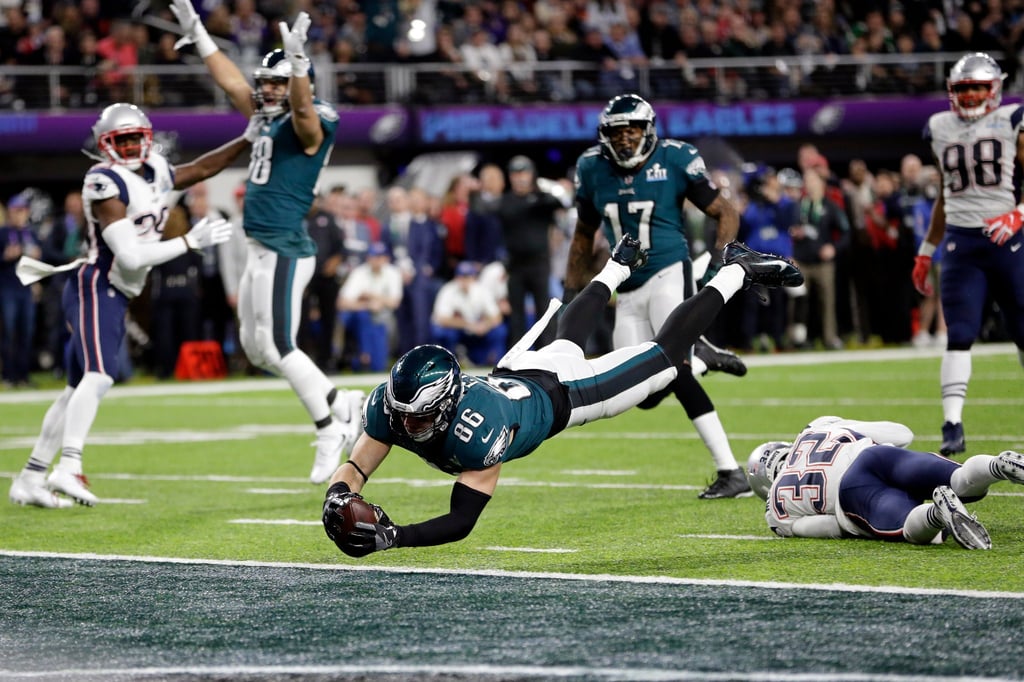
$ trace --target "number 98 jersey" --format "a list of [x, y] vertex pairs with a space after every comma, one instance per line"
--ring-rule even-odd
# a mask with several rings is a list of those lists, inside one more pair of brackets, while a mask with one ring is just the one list
[[450, 425], [445, 432], [429, 442], [419, 443], [391, 428], [384, 401], [385, 385], [381, 384], [372, 391], [367, 401], [365, 432], [374, 439], [399, 446], [416, 454], [433, 467], [450, 474], [457, 474], [465, 470], [478, 470], [527, 455], [534, 450], [547, 438], [556, 419], [551, 399], [541, 387], [531, 381], [507, 376], [478, 377], [462, 374], [463, 391]]
[[959, 227], [982, 228], [986, 219], [1012, 211], [1018, 202], [1014, 171], [1017, 155], [1017, 141], [1024, 115], [1024, 108], [1015, 104], [1002, 106], [975, 121], [964, 120], [951, 111], [940, 112], [930, 117], [924, 134], [942, 171], [944, 205], [947, 224]]

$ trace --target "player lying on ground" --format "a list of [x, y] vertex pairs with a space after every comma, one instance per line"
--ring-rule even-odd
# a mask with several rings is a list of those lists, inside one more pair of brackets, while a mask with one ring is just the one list
[[904, 425], [888, 421], [866, 422], [828, 416], [815, 419], [792, 443], [772, 442], [759, 445], [748, 458], [747, 473], [754, 492], [767, 501], [765, 514], [768, 525], [781, 537], [864, 538], [924, 544], [943, 541], [945, 530], [965, 549], [991, 549], [991, 541], [985, 528], [962, 504], [983, 498], [992, 484], [1003, 479], [1024, 485], [1024, 455], [1008, 450], [997, 456], [978, 454], [967, 459], [963, 465], [935, 453], [905, 449], [913, 439], [913, 432]]
[[[725, 266], [700, 293], [678, 305], [654, 340], [619, 349], [589, 361], [581, 350], [612, 293], [647, 257], [638, 240], [624, 235], [604, 268], [564, 310], [558, 322], [557, 340], [535, 352], [527, 350], [551, 318], [552, 308], [486, 377], [464, 375], [452, 353], [438, 346], [418, 346], [401, 357], [391, 370], [389, 380], [372, 391], [363, 410], [364, 429], [349, 458], [333, 475], [322, 512], [326, 533], [344, 553], [356, 557], [398, 546], [431, 546], [466, 538], [494, 492], [503, 463], [532, 453], [543, 441], [570, 427], [620, 414], [671, 383], [680, 371], [690, 371], [687, 363], [692, 345], [736, 291], [752, 286], [798, 286], [804, 279], [798, 269], [786, 260], [753, 251], [735, 242], [725, 249]], [[448, 513], [420, 523], [398, 526], [376, 505], [376, 523], [353, 523], [354, 510], [366, 510], [359, 493], [395, 444], [413, 452], [433, 466], [457, 477]]]

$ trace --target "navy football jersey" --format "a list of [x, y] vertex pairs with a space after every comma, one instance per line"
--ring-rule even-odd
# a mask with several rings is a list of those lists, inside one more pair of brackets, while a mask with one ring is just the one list
[[465, 470], [477, 470], [524, 456], [535, 450], [548, 436], [556, 419], [551, 399], [540, 386], [522, 377], [500, 376], [479, 377], [462, 374], [463, 392], [455, 411], [452, 423], [444, 434], [426, 443], [417, 443], [403, 433], [396, 433], [390, 427], [384, 404], [385, 384], [378, 385], [370, 394], [365, 409], [364, 428], [367, 434], [379, 441], [399, 446], [416, 454], [429, 464], [449, 474], [457, 474]]
[[636, 289], [670, 264], [690, 259], [682, 209], [684, 200], [695, 184], [708, 182], [704, 161], [695, 147], [687, 143], [671, 139], [661, 139], [646, 162], [634, 171], [625, 171], [602, 155], [600, 146], [591, 147], [581, 155], [577, 162], [575, 181], [577, 202], [582, 220], [590, 225], [600, 223], [609, 244], [617, 244], [623, 234], [631, 234], [650, 250], [647, 265], [635, 272], [618, 290], [624, 292]]

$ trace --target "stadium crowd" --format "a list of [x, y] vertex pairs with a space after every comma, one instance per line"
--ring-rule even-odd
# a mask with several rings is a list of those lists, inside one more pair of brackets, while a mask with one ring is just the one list
[[[507, 241], [518, 225], [502, 219], [502, 207], [513, 193], [505, 188], [508, 169], [487, 162], [473, 174], [455, 174], [444, 196], [433, 196], [421, 188], [407, 189], [399, 182], [383, 189], [334, 187], [325, 189], [306, 221], [319, 249], [316, 281], [308, 288], [299, 342], [324, 371], [382, 371], [392, 358], [420, 343], [438, 342], [477, 365], [491, 365], [509, 343], [508, 263]], [[910, 274], [939, 183], [936, 170], [910, 155], [899, 170], [870, 171], [856, 158], [844, 169], [834, 169], [818, 151], [807, 144], [794, 152], [793, 166], [779, 170], [754, 164], [736, 169], [716, 169], [712, 175], [741, 211], [740, 238], [753, 247], [793, 257], [807, 275], [808, 285], [760, 304], [751, 292], [742, 292], [730, 303], [708, 336], [715, 342], [747, 353], [887, 345], [943, 347], [945, 329], [934, 296], [924, 299], [914, 290]], [[133, 366], [166, 378], [174, 375], [180, 345], [188, 341], [215, 340], [222, 346], [230, 372], [247, 371], [234, 320], [238, 281], [244, 264], [244, 242], [238, 234], [229, 244], [186, 255], [155, 268], [149, 289], [132, 304], [128, 347]], [[0, 264], [0, 300], [13, 303], [22, 287], [12, 272], [19, 255], [34, 252], [55, 265], [76, 258], [85, 224], [78, 190], [56, 200], [34, 187], [8, 198], [0, 232], [7, 246]], [[34, 285], [32, 317], [3, 319], [3, 378], [6, 386], [27, 385], [28, 377], [16, 367], [60, 370], [64, 338], [60, 310], [61, 274]], [[529, 191], [551, 195], [555, 205], [547, 241], [536, 245], [535, 257], [550, 259], [550, 295], [561, 297], [568, 245], [576, 219], [571, 180], [538, 178]], [[240, 221], [245, 186], [239, 186], [229, 204], [222, 205], [200, 184], [183, 194], [176, 209], [190, 223], [209, 215]], [[704, 250], [714, 226], [696, 210], [687, 216], [691, 244], [696, 254]], [[982, 340], [1004, 339], [997, 312], [991, 310]], [[607, 322], [604, 334], [594, 334], [591, 351], [608, 350]], [[31, 356], [21, 361], [8, 354], [28, 347], [24, 339], [33, 338]], [[31, 237], [23, 248], [9, 235], [23, 230]], [[525, 316], [535, 317], [536, 303], [527, 296]]]
[[[605, 100], [625, 90], [656, 98], [725, 99], [939, 91], [949, 64], [931, 64], [921, 55], [985, 50], [1006, 55], [1004, 67], [1014, 81], [1023, 44], [1023, 3], [952, 0], [919, 0], [864, 2], [781, 0], [505, 0], [353, 1], [213, 0], [195, 4], [213, 39], [236, 54], [238, 63], [251, 65], [280, 42], [277, 23], [300, 9], [310, 12], [309, 53], [320, 74], [318, 84], [333, 103], [377, 104], [385, 98], [383, 65], [433, 65], [419, 72], [410, 99], [425, 103]], [[194, 54], [175, 52], [176, 24], [166, 2], [133, 3], [122, 0], [0, 2], [0, 65], [88, 67], [85, 72], [60, 78], [55, 93], [47, 75], [0, 76], [0, 108], [92, 107], [123, 100], [133, 91], [136, 65], [197, 65]], [[201, 79], [184, 72], [145, 77], [144, 106], [191, 106], [211, 103], [214, 94]], [[770, 64], [694, 70], [691, 60], [771, 58]], [[906, 61], [872, 64], [831, 63], [822, 56], [907, 55]], [[544, 65], [569, 62], [589, 66], [564, 79]], [[815, 57], [802, 66], [782, 58]], [[345, 69], [344, 65], [381, 68]]]

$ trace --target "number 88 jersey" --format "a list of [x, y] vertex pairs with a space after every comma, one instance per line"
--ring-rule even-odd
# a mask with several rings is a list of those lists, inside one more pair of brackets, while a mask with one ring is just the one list
[[982, 228], [986, 219], [1012, 211], [1018, 203], [1015, 173], [1018, 140], [1024, 109], [1016, 104], [1001, 106], [987, 115], [972, 121], [962, 119], [950, 110], [931, 115], [924, 133], [942, 173], [944, 205], [947, 224], [959, 227]]

